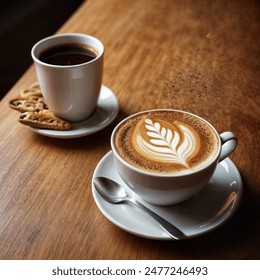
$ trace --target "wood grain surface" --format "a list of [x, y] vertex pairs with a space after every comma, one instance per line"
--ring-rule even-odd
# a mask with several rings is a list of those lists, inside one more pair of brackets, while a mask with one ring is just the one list
[[[259, 143], [260, 93], [259, 50], [260, 42], [259, 1], [236, 1], [140, 0], [136, 1], [128, 0], [87, 0], [61, 28], [58, 33], [76, 32], [90, 34], [100, 39], [105, 45], [105, 60], [103, 84], [112, 89], [116, 94], [120, 104], [120, 113], [112, 125], [97, 133], [83, 138], [66, 140], [54, 139], [38, 135], [17, 122], [18, 113], [8, 108], [8, 101], [36, 80], [35, 70], [32, 65], [0, 103], [0, 259], [260, 259], [260, 233], [259, 218], [260, 210]], [[114, 127], [122, 118], [136, 112], [154, 108], [172, 108], [186, 110], [199, 115], [211, 122], [219, 132], [230, 130], [237, 136], [239, 143], [231, 158], [238, 168], [243, 179], [244, 191], [241, 204], [235, 215], [222, 227], [204, 236], [180, 242], [168, 242], [149, 240], [132, 235], [116, 227], [103, 216], [96, 206], [91, 194], [91, 180], [95, 167], [100, 160], [110, 149], [110, 135]]]

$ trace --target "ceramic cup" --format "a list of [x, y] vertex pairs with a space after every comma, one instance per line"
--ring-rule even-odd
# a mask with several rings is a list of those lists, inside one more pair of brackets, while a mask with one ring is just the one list
[[[31, 53], [34, 63], [39, 84], [41, 88], [44, 97], [50, 109], [54, 114], [71, 122], [78, 122], [88, 118], [95, 110], [99, 96], [102, 83], [104, 48], [102, 43], [97, 39], [89, 35], [73, 33], [52, 36], [42, 39], [33, 46]], [[65, 45], [83, 46], [83, 45], [92, 50], [96, 54], [92, 60], [85, 62], [78, 62], [72, 65], [55, 65], [45, 61], [41, 57], [43, 53], [58, 46], [62, 52], [62, 46], [67, 46]], [[57, 52], [60, 52], [57, 47]]]
[[152, 204], [164, 206], [180, 203], [192, 197], [205, 187], [213, 175], [218, 163], [220, 162], [233, 152], [237, 144], [237, 140], [232, 132], [226, 132], [219, 134], [216, 130], [210, 123], [198, 116], [184, 111], [161, 109], [163, 110], [151, 110], [138, 113], [128, 117], [119, 123], [114, 129], [111, 136], [111, 144], [115, 167], [121, 177], [129, 187], [133, 189], [142, 199]]

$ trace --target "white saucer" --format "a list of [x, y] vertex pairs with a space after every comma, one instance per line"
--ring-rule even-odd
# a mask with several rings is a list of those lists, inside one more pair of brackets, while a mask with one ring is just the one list
[[99, 99], [98, 100], [97, 109], [91, 117], [84, 121], [76, 123], [72, 123], [72, 127], [70, 130], [64, 131], [55, 130], [43, 129], [32, 127], [27, 126], [37, 133], [46, 136], [56, 138], [76, 138], [81, 137], [92, 134], [104, 128], [110, 124], [116, 117], [118, 113], [119, 108], [118, 101], [114, 93], [110, 89], [103, 85], [102, 85]]
[[[239, 172], [233, 162], [228, 158], [219, 164], [209, 184], [201, 192], [191, 199], [179, 205], [167, 207], [161, 207], [152, 205], [145, 202], [139, 198], [137, 199], [175, 225], [186, 234], [189, 239], [209, 232], [219, 227], [233, 215], [239, 206], [242, 195], [242, 181]], [[107, 219], [120, 228], [135, 235], [151, 239], [164, 240], [173, 240], [163, 229], [145, 213], [137, 208], [124, 204], [112, 204], [104, 200], [95, 190], [92, 182], [92, 191], [94, 199], [99, 209]], [[130, 192], [131, 191], [122, 180], [116, 170], [113, 161], [112, 153], [111, 151], [101, 159], [94, 172], [93, 178], [100, 176], [111, 178], [121, 184]]]

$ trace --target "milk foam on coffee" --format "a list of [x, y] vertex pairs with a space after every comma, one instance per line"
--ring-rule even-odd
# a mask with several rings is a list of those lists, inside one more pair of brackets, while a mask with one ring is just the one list
[[132, 141], [134, 148], [142, 155], [153, 161], [168, 162], [179, 164], [189, 168], [189, 159], [193, 158], [198, 152], [200, 148], [201, 143], [197, 132], [188, 125], [177, 121], [173, 123], [168, 121], [160, 120], [154, 121], [149, 118], [145, 118], [144, 120], [138, 123], [134, 130]]
[[193, 115], [178, 111], [164, 110], [148, 111], [132, 117], [120, 125], [116, 133], [115, 141], [115, 145], [120, 156], [129, 163], [134, 166], [150, 172], [159, 173], [184, 173], [196, 170], [208, 164], [216, 155], [218, 151], [218, 138], [215, 131], [207, 123]]

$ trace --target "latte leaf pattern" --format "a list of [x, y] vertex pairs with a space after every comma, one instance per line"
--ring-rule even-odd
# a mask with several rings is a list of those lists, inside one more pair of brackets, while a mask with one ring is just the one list
[[196, 146], [197, 148], [199, 145], [198, 137], [195, 132], [188, 126], [182, 123], [176, 123], [169, 128], [164, 127], [163, 125], [158, 122], [154, 122], [150, 119], [145, 119], [145, 123], [146, 133], [149, 137], [149, 142], [140, 135], [137, 136], [137, 144], [144, 154], [148, 157], [153, 160], [157, 160], [165, 162], [172, 162], [183, 165], [188, 168], [189, 166], [188, 160], [195, 156], [197, 152]]

